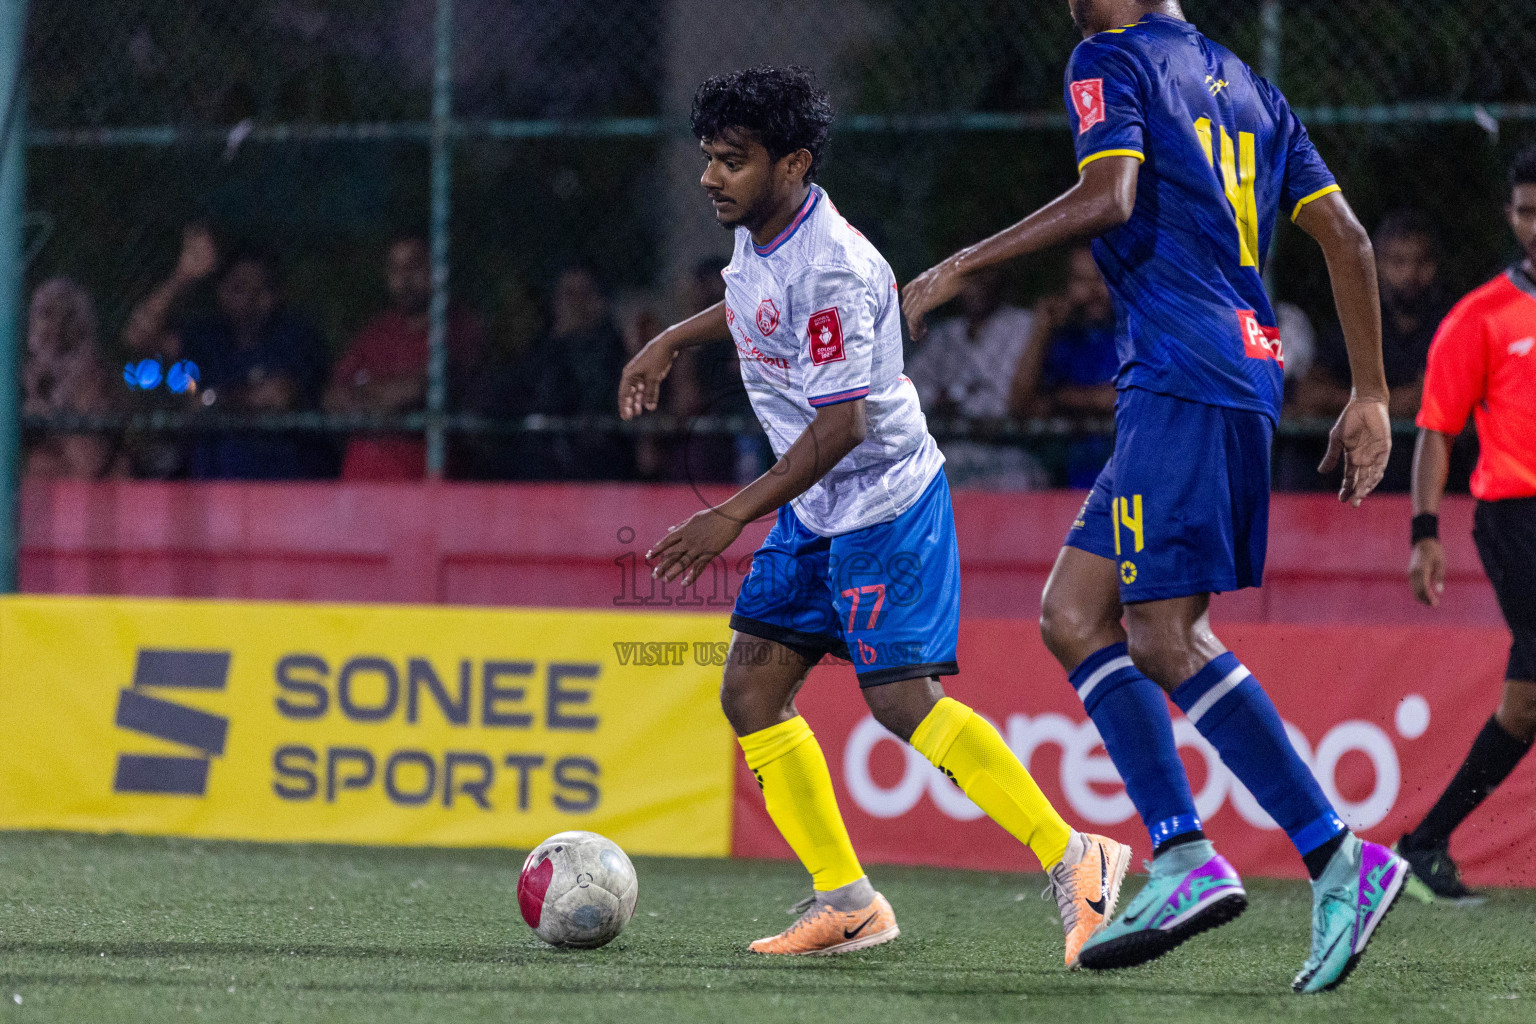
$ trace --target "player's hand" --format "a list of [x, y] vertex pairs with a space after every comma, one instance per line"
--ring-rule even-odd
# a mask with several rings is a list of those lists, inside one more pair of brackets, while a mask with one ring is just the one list
[[902, 290], [902, 308], [912, 339], [918, 342], [925, 337], [927, 328], [925, 318], [927, 313], [951, 300], [958, 294], [963, 277], [955, 267], [953, 260], [947, 260], [921, 274]]
[[646, 553], [647, 560], [656, 560], [651, 575], [669, 582], [682, 576], [684, 588], [697, 580], [711, 561], [736, 540], [745, 524], [712, 508], [697, 512], [682, 524], [672, 528], [667, 535]]
[[213, 273], [217, 266], [218, 252], [212, 234], [204, 224], [192, 224], [184, 228], [182, 246], [176, 269], [176, 276], [192, 282], [201, 281]]
[[619, 414], [623, 420], [630, 420], [658, 408], [660, 385], [669, 373], [677, 357], [677, 351], [663, 340], [664, 335], [658, 335], [629, 361], [622, 372], [618, 395]]
[[1384, 474], [1391, 449], [1391, 427], [1386, 400], [1351, 398], [1330, 432], [1328, 450], [1319, 467], [1321, 473], [1331, 473], [1342, 461], [1344, 467], [1339, 499], [1357, 508], [1380, 482]]
[[1419, 540], [1414, 546], [1410, 561], [1409, 578], [1418, 601], [1432, 608], [1438, 607], [1440, 597], [1444, 591], [1446, 560], [1442, 542], [1437, 538], [1430, 537]]

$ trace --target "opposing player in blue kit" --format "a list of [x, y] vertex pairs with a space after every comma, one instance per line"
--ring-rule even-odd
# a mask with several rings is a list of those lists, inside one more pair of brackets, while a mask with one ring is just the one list
[[991, 818], [1034, 852], [1051, 878], [1065, 929], [1065, 964], [1077, 967], [1079, 948], [1111, 918], [1131, 851], [1121, 843], [1075, 831], [1060, 817], [991, 723], [945, 693], [939, 678], [958, 672], [959, 556], [943, 461], [902, 367], [901, 317], [893, 272], [875, 248], [840, 215], [814, 177], [833, 117], [827, 96], [804, 69], [755, 68], [707, 80], [694, 99], [692, 125], [703, 152], [703, 185], [719, 222], [736, 236], [724, 301], [659, 334], [626, 366], [619, 388], [619, 411], [626, 420], [656, 407], [659, 388], [681, 348], [717, 339], [734, 340], [746, 390], [780, 461], [771, 470], [717, 507], [703, 509], [667, 533], [648, 553], [656, 575], [688, 585], [739, 535], [745, 524], [773, 512], [777, 521], [753, 559], [735, 606], [721, 701], [773, 821], [811, 876], [813, 891], [789, 929], [751, 942], [749, 950], [774, 956], [847, 953], [893, 940], [899, 933], [893, 909], [864, 874], [838, 809], [825, 756], [793, 701], [811, 668], [830, 652], [852, 661], [864, 699], [876, 719], [938, 766]]
[[1391, 447], [1377, 288], [1370, 242], [1282, 93], [1186, 21], [1176, 0], [1071, 0], [1072, 15], [1084, 37], [1066, 71], [1066, 93], [1081, 175], [1076, 187], [1014, 226], [949, 258], [908, 285], [902, 305], [916, 336], [925, 314], [954, 296], [966, 273], [1086, 236], [1116, 301], [1119, 362], [1115, 450], [1068, 535], [1043, 596], [1042, 630], [1045, 643], [1066, 669], [1152, 838], [1151, 879], [1114, 923], [1086, 943], [1080, 958], [1086, 968], [1126, 967], [1158, 957], [1194, 934], [1233, 920], [1247, 905], [1240, 877], [1206, 840], [1174, 742], [1164, 690], [1292, 841], [1313, 878], [1312, 952], [1292, 986], [1300, 993], [1331, 989], [1351, 971], [1406, 880], [1406, 865], [1390, 851], [1351, 834], [1289, 741], [1279, 714], [1255, 678], [1215, 636], [1208, 622], [1210, 594], [1261, 585], [1267, 537], [1271, 439], [1281, 406], [1284, 349], [1261, 277], [1277, 216], [1286, 214], [1323, 247], [1348, 347], [1354, 390], [1332, 433], [1322, 471], [1344, 463], [1340, 498], [1357, 506], [1379, 482]]

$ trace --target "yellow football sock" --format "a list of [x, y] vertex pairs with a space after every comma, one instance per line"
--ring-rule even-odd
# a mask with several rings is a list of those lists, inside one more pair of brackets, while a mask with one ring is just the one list
[[819, 745], [804, 718], [796, 718], [738, 738], [748, 764], [763, 790], [767, 810], [775, 825], [812, 876], [814, 890], [831, 891], [858, 880], [866, 874], [859, 863], [838, 808], [827, 763]]
[[1072, 832], [994, 727], [962, 703], [947, 697], [941, 699], [912, 734], [911, 745], [952, 778], [972, 801], [1012, 835], [1031, 848], [1047, 871], [1061, 861]]

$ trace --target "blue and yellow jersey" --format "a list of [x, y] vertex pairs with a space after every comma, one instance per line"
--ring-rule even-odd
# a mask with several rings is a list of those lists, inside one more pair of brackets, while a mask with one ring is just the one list
[[1075, 49], [1066, 74], [1067, 99], [1080, 168], [1108, 156], [1131, 156], [1143, 161], [1131, 220], [1095, 241], [1093, 251], [1116, 302], [1120, 388], [1136, 387], [1207, 404], [1258, 411], [1278, 419], [1282, 399], [1283, 347], [1262, 279], [1263, 267], [1278, 214], [1295, 218], [1305, 205], [1339, 188], [1282, 94], [1225, 48], [1205, 38], [1192, 24], [1159, 14], [1147, 14], [1138, 24], [1092, 36]]

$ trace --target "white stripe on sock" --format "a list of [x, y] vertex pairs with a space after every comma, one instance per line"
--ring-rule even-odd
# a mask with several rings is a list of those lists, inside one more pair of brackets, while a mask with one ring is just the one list
[[1202, 717], [1210, 710], [1212, 706], [1238, 686], [1245, 679], [1252, 674], [1244, 667], [1240, 665], [1204, 694], [1186, 713], [1187, 719], [1193, 724], [1197, 725]]
[[1081, 699], [1085, 701], [1096, 686], [1110, 675], [1125, 668], [1133, 667], [1133, 660], [1128, 656], [1120, 656], [1102, 665], [1090, 675], [1078, 692]]

